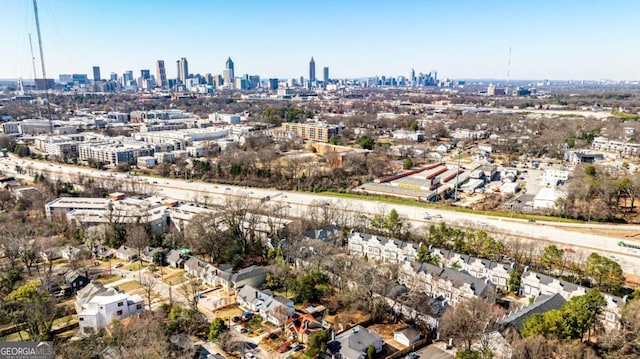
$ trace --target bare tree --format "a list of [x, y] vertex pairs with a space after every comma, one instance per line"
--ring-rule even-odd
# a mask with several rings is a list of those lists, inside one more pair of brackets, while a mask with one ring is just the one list
[[157, 280], [153, 276], [149, 275], [145, 275], [140, 282], [144, 290], [144, 294], [147, 300], [149, 309], [150, 311], [152, 302], [158, 295], [156, 291], [159, 284]]
[[198, 308], [198, 304], [201, 291], [204, 287], [201, 280], [197, 278], [183, 283], [179, 288], [179, 290], [184, 297], [186, 301], [189, 305], [194, 311], [199, 312]]
[[481, 338], [489, 321], [491, 312], [491, 305], [482, 299], [478, 298], [472, 298], [458, 304], [455, 308], [450, 308], [442, 317], [440, 323], [440, 331], [443, 338], [452, 338], [458, 345], [462, 345], [467, 351], [471, 350], [471, 346], [473, 342]]

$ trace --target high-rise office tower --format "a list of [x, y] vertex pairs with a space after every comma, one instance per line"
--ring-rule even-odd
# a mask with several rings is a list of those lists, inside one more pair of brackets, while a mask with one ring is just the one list
[[163, 88], [166, 88], [168, 85], [167, 81], [165, 65], [164, 60], [157, 60], [156, 67], [158, 85]]
[[151, 79], [150, 70], [146, 69], [142, 69], [141, 72], [141, 78], [144, 79]]
[[101, 81], [100, 68], [99, 66], [94, 66], [93, 69], [93, 78], [94, 82], [97, 81]]
[[224, 85], [226, 85], [229, 89], [234, 88], [235, 84], [234, 65], [234, 64], [230, 57], [229, 57], [225, 64], [225, 70], [223, 71], [223, 75]]
[[110, 75], [110, 80], [113, 81], [117, 81], [118, 77], [117, 73], [111, 72]]
[[323, 82], [325, 85], [328, 84], [329, 80], [329, 67], [324, 67], [323, 70]]
[[188, 68], [188, 62], [186, 58], [182, 57], [181, 59], [177, 61], [177, 64], [178, 74], [177, 78], [180, 82], [184, 84], [189, 75]]
[[309, 63], [309, 79], [310, 83], [312, 83], [316, 81], [315, 68], [315, 62], [313, 57], [312, 57]]

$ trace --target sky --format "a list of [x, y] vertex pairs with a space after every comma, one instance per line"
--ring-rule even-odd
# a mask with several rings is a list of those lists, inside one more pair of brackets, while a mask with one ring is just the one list
[[[601, 1], [597, 0], [527, 1], [383, 0], [40, 0], [38, 4], [47, 77], [57, 79], [60, 73], [86, 73], [92, 79], [92, 66], [100, 66], [102, 77], [131, 70], [139, 77], [140, 69], [149, 69], [155, 75], [155, 60], [165, 60], [168, 78], [176, 77], [176, 60], [185, 56], [189, 63], [189, 73], [221, 74], [227, 57], [234, 59], [236, 75], [257, 74], [264, 78], [307, 78], [309, 58], [315, 57], [317, 77], [321, 77], [323, 67], [329, 66], [331, 78], [354, 78], [374, 76], [408, 76], [412, 68], [419, 72], [437, 71], [439, 78], [466, 79], [515, 79], [588, 80], [640, 80], [640, 27], [637, 22], [640, 0]], [[28, 37], [31, 33], [38, 73], [41, 75], [32, 0], [0, 0], [0, 78], [34, 78]]]

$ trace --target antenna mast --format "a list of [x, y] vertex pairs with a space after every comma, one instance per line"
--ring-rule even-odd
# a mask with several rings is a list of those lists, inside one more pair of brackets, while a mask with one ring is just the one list
[[40, 55], [41, 64], [43, 79], [43, 86], [47, 102], [47, 109], [49, 120], [49, 131], [51, 134], [53, 127], [51, 120], [51, 113], [50, 108], [48, 91], [47, 84], [47, 80], [45, 68], [45, 64], [43, 52], [41, 33], [38, 13], [37, 0], [33, 0], [35, 20], [38, 38], [39, 51]]

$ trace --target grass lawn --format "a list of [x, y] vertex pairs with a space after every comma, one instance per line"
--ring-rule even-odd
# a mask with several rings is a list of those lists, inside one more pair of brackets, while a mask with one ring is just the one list
[[67, 316], [55, 319], [53, 322], [53, 326], [59, 325], [63, 325], [70, 324], [74, 322], [77, 322], [77, 316], [75, 315], [69, 315]]
[[[140, 268], [140, 262], [138, 261], [134, 262], [136, 263], [131, 263], [126, 265], [122, 267], [123, 270], [136, 271]], [[142, 268], [145, 268], [149, 266], [149, 263], [145, 262], [142, 262]]]
[[122, 277], [118, 275], [105, 275], [96, 280], [105, 285], [116, 281], [122, 279]]
[[121, 284], [117, 286], [119, 290], [126, 292], [130, 292], [134, 290], [142, 288], [141, 284], [137, 281], [136, 280], [132, 280], [132, 281]]
[[233, 305], [235, 306], [230, 306], [216, 311], [214, 312], [216, 316], [220, 318], [227, 319], [232, 318], [236, 316], [241, 316], [243, 312], [237, 305]]
[[0, 339], [1, 342], [12, 342], [21, 341], [20, 335], [22, 335], [22, 340], [25, 340], [29, 338], [29, 334], [25, 331], [21, 331], [23, 332], [16, 332], [1, 338]]
[[185, 275], [184, 276], [185, 272], [184, 270], [179, 270], [164, 276], [163, 281], [168, 284], [171, 285], [175, 285], [180, 284], [188, 280], [188, 279]]

